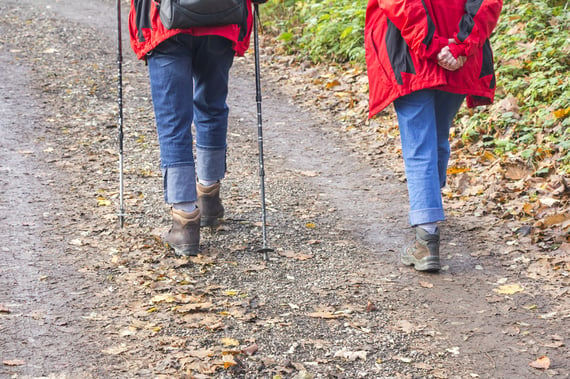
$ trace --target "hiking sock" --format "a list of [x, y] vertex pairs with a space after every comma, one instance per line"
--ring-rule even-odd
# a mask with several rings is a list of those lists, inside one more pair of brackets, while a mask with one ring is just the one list
[[196, 201], [191, 201], [193, 202], [188, 202], [174, 203], [173, 206], [175, 209], [183, 211], [187, 213], [191, 213], [192, 212], [197, 208]]
[[207, 180], [199, 179], [198, 181], [202, 186], [209, 187], [219, 182], [218, 180], [210, 181], [212, 180]]
[[428, 223], [416, 225], [419, 227], [426, 231], [426, 232], [430, 234], [434, 234], [437, 232], [438, 228], [438, 223], [436, 222], [432, 222], [434, 223]]

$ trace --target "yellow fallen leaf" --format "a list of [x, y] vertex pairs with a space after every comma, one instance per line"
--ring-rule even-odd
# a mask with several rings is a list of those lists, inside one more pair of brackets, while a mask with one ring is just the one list
[[223, 346], [239, 346], [240, 344], [238, 340], [230, 338], [222, 338], [221, 342], [225, 345]]
[[536, 360], [529, 363], [530, 366], [534, 368], [541, 369], [547, 370], [550, 366], [550, 359], [546, 356], [542, 356]]
[[97, 200], [97, 205], [101, 207], [102, 206], [107, 206], [111, 205], [111, 201], [102, 197], [98, 197]]
[[447, 170], [447, 174], [449, 175], [453, 175], [462, 173], [470, 171], [470, 168], [464, 167], [449, 167]]
[[308, 222], [306, 225], [307, 228], [312, 229], [316, 228], [316, 224], [312, 222]]
[[568, 115], [570, 115], [570, 107], [566, 108], [562, 108], [557, 110], [553, 112], [554, 116], [559, 119], [566, 117]]
[[232, 355], [223, 355], [222, 359], [223, 361], [224, 369], [226, 369], [226, 370], [236, 365], [237, 363]]
[[481, 156], [481, 160], [484, 161], [493, 161], [497, 158], [496, 157], [491, 151], [486, 150]]
[[510, 295], [524, 291], [524, 288], [519, 284], [506, 284], [492, 290], [494, 291], [494, 292], [505, 295]]
[[335, 80], [330, 81], [326, 83], [326, 88], [329, 89], [330, 89], [336, 86], [340, 85], [340, 83], [339, 81], [335, 79]]

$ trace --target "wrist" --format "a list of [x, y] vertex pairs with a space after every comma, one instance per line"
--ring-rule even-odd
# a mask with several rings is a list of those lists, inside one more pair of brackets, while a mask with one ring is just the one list
[[460, 56], [466, 56], [465, 47], [462, 45], [457, 44], [455, 43], [451, 43], [453, 44], [449, 44], [449, 50], [453, 57], [457, 59]]

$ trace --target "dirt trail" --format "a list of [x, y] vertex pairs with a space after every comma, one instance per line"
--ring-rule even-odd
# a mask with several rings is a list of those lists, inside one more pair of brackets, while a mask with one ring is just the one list
[[[198, 377], [308, 377], [478, 377], [501, 378], [536, 377], [568, 377], [568, 308], [564, 290], [542, 297], [541, 289], [550, 285], [521, 274], [516, 251], [499, 240], [493, 220], [453, 213], [443, 228], [444, 264], [448, 266], [440, 275], [420, 274], [399, 265], [397, 256], [407, 239], [405, 183], [381, 162], [365, 159], [370, 150], [353, 136], [339, 132], [334, 120], [295, 105], [269, 69], [264, 72], [263, 104], [270, 244], [276, 251], [267, 265], [253, 252], [260, 246], [254, 74], [251, 56], [236, 61], [231, 78], [229, 170], [224, 185], [227, 219], [216, 233], [203, 232], [204, 256], [189, 265], [168, 255], [151, 236], [168, 223], [167, 209], [162, 203], [155, 132], [144, 64], [135, 61], [125, 38], [126, 199], [129, 213], [125, 230], [118, 230], [114, 210], [117, 198], [115, 107], [115, 39], [113, 2], [62, 1], [8, 1], [0, 5], [4, 17], [0, 29], [0, 62], [4, 68], [0, 128], [0, 186], [4, 194], [0, 207], [0, 236], [6, 242], [0, 250], [0, 377], [182, 377], [187, 371]], [[241, 358], [240, 370], [222, 370], [219, 362], [195, 356], [206, 349], [212, 357], [224, 357], [221, 337], [238, 339], [242, 347], [256, 343], [259, 353]], [[210, 299], [214, 306], [197, 314], [178, 315], [164, 300], [177, 291]], [[525, 292], [508, 296], [494, 292], [498, 285], [522, 282]], [[549, 371], [531, 369], [527, 363], [543, 355], [551, 357], [552, 365]]]
[[0, 218], [2, 225], [2, 259], [0, 263], [0, 302], [5, 308], [0, 319], [1, 340], [0, 362], [12, 362], [22, 360], [28, 364], [22, 370], [0, 365], [0, 376], [15, 373], [45, 374], [63, 371], [87, 377], [98, 372], [97, 361], [107, 359], [101, 354], [97, 336], [90, 333], [88, 325], [81, 321], [96, 311], [91, 295], [101, 290], [101, 284], [77, 272], [76, 260], [80, 257], [71, 257], [65, 253], [69, 241], [65, 232], [62, 207], [64, 194], [57, 185], [60, 178], [42, 150], [56, 148], [46, 145], [41, 100], [37, 92], [31, 90], [30, 73], [27, 67], [16, 64], [12, 57], [0, 51], [0, 62], [5, 76], [0, 85], [3, 100], [0, 104], [1, 117], [0, 122], [0, 151], [1, 171], [0, 189], [3, 195], [0, 204]]

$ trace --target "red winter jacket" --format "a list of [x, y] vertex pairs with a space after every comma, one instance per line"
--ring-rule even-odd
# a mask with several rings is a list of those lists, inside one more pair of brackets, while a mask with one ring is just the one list
[[152, 0], [131, 0], [131, 6], [129, 16], [129, 30], [131, 46], [139, 59], [144, 59], [147, 53], [153, 49], [165, 40], [179, 33], [185, 33], [197, 36], [212, 35], [218, 35], [233, 41], [233, 48], [238, 56], [243, 56], [249, 45], [251, 32], [253, 23], [252, 13], [251, 0], [246, 0], [249, 12], [247, 22], [247, 30], [244, 38], [240, 39], [240, 27], [236, 25], [232, 25], [208, 27], [197, 27], [186, 29], [174, 29], [170, 30], [165, 28], [160, 20], [159, 11], [156, 5], [160, 1]]
[[[366, 58], [370, 89], [369, 96], [370, 117], [381, 111], [397, 98], [421, 89], [432, 88], [467, 95], [467, 103], [469, 107], [493, 103], [496, 83], [493, 66], [493, 58], [489, 38], [497, 23], [502, 6], [502, 0], [369, 0], [366, 16], [365, 31]], [[456, 71], [445, 70], [437, 64], [437, 55], [442, 48], [447, 45], [450, 38], [455, 40], [456, 44], [449, 44], [451, 52], [456, 58], [461, 55], [466, 56], [467, 60], [463, 67]]]

